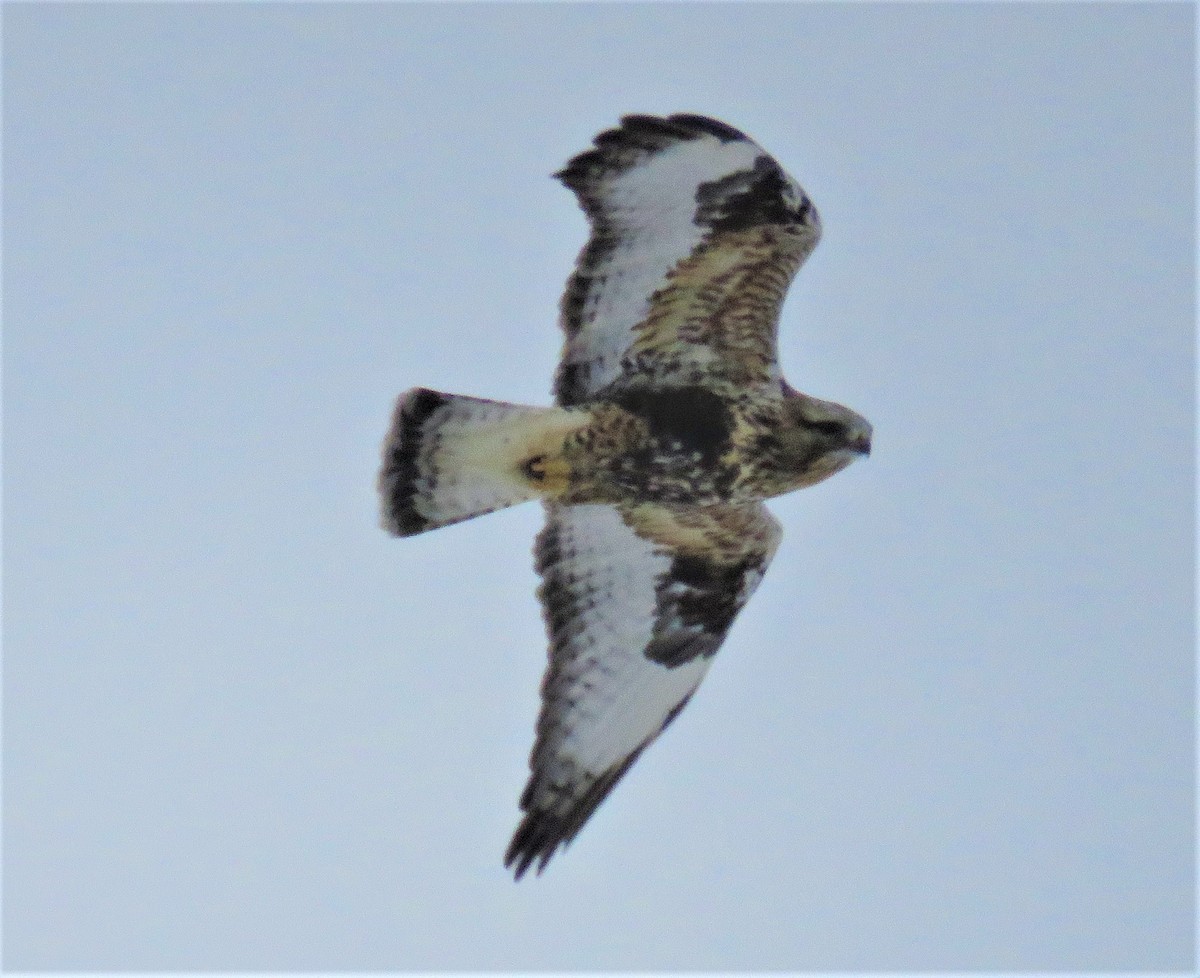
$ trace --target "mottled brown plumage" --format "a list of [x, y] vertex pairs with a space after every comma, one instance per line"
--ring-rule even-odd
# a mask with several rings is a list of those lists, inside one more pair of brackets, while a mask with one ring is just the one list
[[781, 378], [776, 326], [790, 280], [820, 239], [820, 218], [806, 194], [759, 145], [725, 123], [695, 115], [627, 116], [557, 174], [578, 198], [593, 231], [568, 282], [559, 313], [565, 342], [554, 384], [557, 407], [531, 408], [417, 389], [402, 396], [385, 446], [380, 482], [385, 527], [405, 536], [533, 498], [543, 499], [548, 518], [534, 550], [551, 651], [528, 784], [519, 801], [525, 814], [505, 857], [518, 878], [532, 865], [540, 871], [559, 848], [569, 842], [637, 758], [689, 701], [737, 614], [756, 588], [779, 542], [780, 528], [761, 501], [823, 480], [870, 450], [871, 426], [852, 410], [796, 392]]

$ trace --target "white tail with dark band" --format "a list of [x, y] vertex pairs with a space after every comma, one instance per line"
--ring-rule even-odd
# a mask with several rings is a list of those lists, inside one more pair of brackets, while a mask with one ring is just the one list
[[390, 431], [384, 443], [379, 481], [383, 527], [396, 535], [409, 536], [540, 497], [544, 489], [531, 474], [531, 463], [550, 453], [559, 454], [566, 434], [586, 421], [583, 412], [520, 405], [414, 388], [399, 397]]

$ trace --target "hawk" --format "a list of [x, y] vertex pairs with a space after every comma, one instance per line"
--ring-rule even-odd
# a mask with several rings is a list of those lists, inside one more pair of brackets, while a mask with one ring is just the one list
[[553, 386], [556, 405], [537, 408], [416, 388], [400, 396], [383, 449], [379, 481], [383, 527], [406, 537], [535, 498], [543, 501], [546, 521], [533, 549], [550, 649], [528, 781], [519, 801], [523, 816], [504, 858], [518, 880], [535, 863], [539, 874], [558, 849], [568, 844], [647, 746], [672, 722], [693, 695], [740, 609], [754, 592], [777, 548], [782, 529], [762, 500], [822, 481], [870, 451], [872, 428], [864, 418], [846, 407], [800, 393], [783, 380], [778, 362], [776, 325], [789, 282], [820, 239], [821, 222], [809, 197], [770, 155], [742, 132], [710, 117], [627, 115], [555, 175], [577, 196], [592, 229], [560, 304], [565, 342]]

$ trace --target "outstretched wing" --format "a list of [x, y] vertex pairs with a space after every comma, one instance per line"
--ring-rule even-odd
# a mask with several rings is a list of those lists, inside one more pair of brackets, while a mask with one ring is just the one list
[[779, 310], [792, 277], [820, 238], [820, 221], [811, 201], [771, 156], [741, 132], [719, 121], [695, 115], [649, 116], [624, 116], [620, 127], [598, 134], [594, 148], [573, 158], [557, 176], [575, 193], [591, 224], [591, 234], [563, 296], [560, 320], [566, 339], [555, 382], [556, 399], [564, 406], [579, 404], [614, 383], [649, 378], [655, 382], [694, 384], [715, 381], [739, 386], [778, 384], [776, 333]]
[[531, 776], [520, 800], [525, 815], [506, 853], [506, 865], [513, 866], [518, 879], [536, 860], [539, 873], [559, 847], [569, 842], [641, 753], [680, 712], [698, 686], [738, 611], [754, 592], [782, 536], [778, 523], [762, 505], [687, 507], [640, 504], [625, 506], [547, 504], [547, 522], [535, 545], [536, 568], [544, 580], [540, 590], [550, 641], [550, 663], [542, 685], [542, 707], [530, 762]]

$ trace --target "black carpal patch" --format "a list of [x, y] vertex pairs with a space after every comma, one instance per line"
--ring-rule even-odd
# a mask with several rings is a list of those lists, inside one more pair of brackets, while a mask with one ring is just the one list
[[668, 451], [677, 450], [687, 454], [699, 453], [706, 462], [715, 462], [729, 444], [732, 428], [732, 418], [724, 398], [700, 386], [668, 388], [634, 388], [617, 393], [610, 400], [646, 421], [652, 436]]
[[379, 482], [385, 525], [395, 533], [404, 536], [413, 535], [430, 528], [430, 522], [416, 510], [414, 502], [418, 494], [419, 464], [420, 450], [423, 438], [422, 430], [431, 415], [450, 399], [445, 395], [428, 389], [417, 389], [402, 397], [396, 409], [391, 430], [385, 443]]
[[700, 657], [710, 657], [715, 654], [723, 638], [723, 633], [715, 635], [703, 631], [693, 630], [664, 632], [654, 636], [645, 651], [645, 657], [651, 661], [668, 668], [675, 668], [686, 664]]
[[717, 651], [741, 605], [742, 585], [747, 574], [757, 566], [756, 562], [719, 563], [697, 557], [680, 555], [676, 557], [658, 592], [658, 611], [654, 634], [645, 652], [647, 658], [669, 668], [681, 666], [700, 656], [711, 656]]
[[763, 225], [782, 225], [802, 223], [807, 213], [804, 207], [798, 212], [789, 206], [787, 195], [787, 179], [780, 167], [769, 157], [761, 155], [756, 159], [753, 169], [738, 171], [715, 181], [701, 184], [696, 191], [696, 223], [716, 231], [739, 231]]

